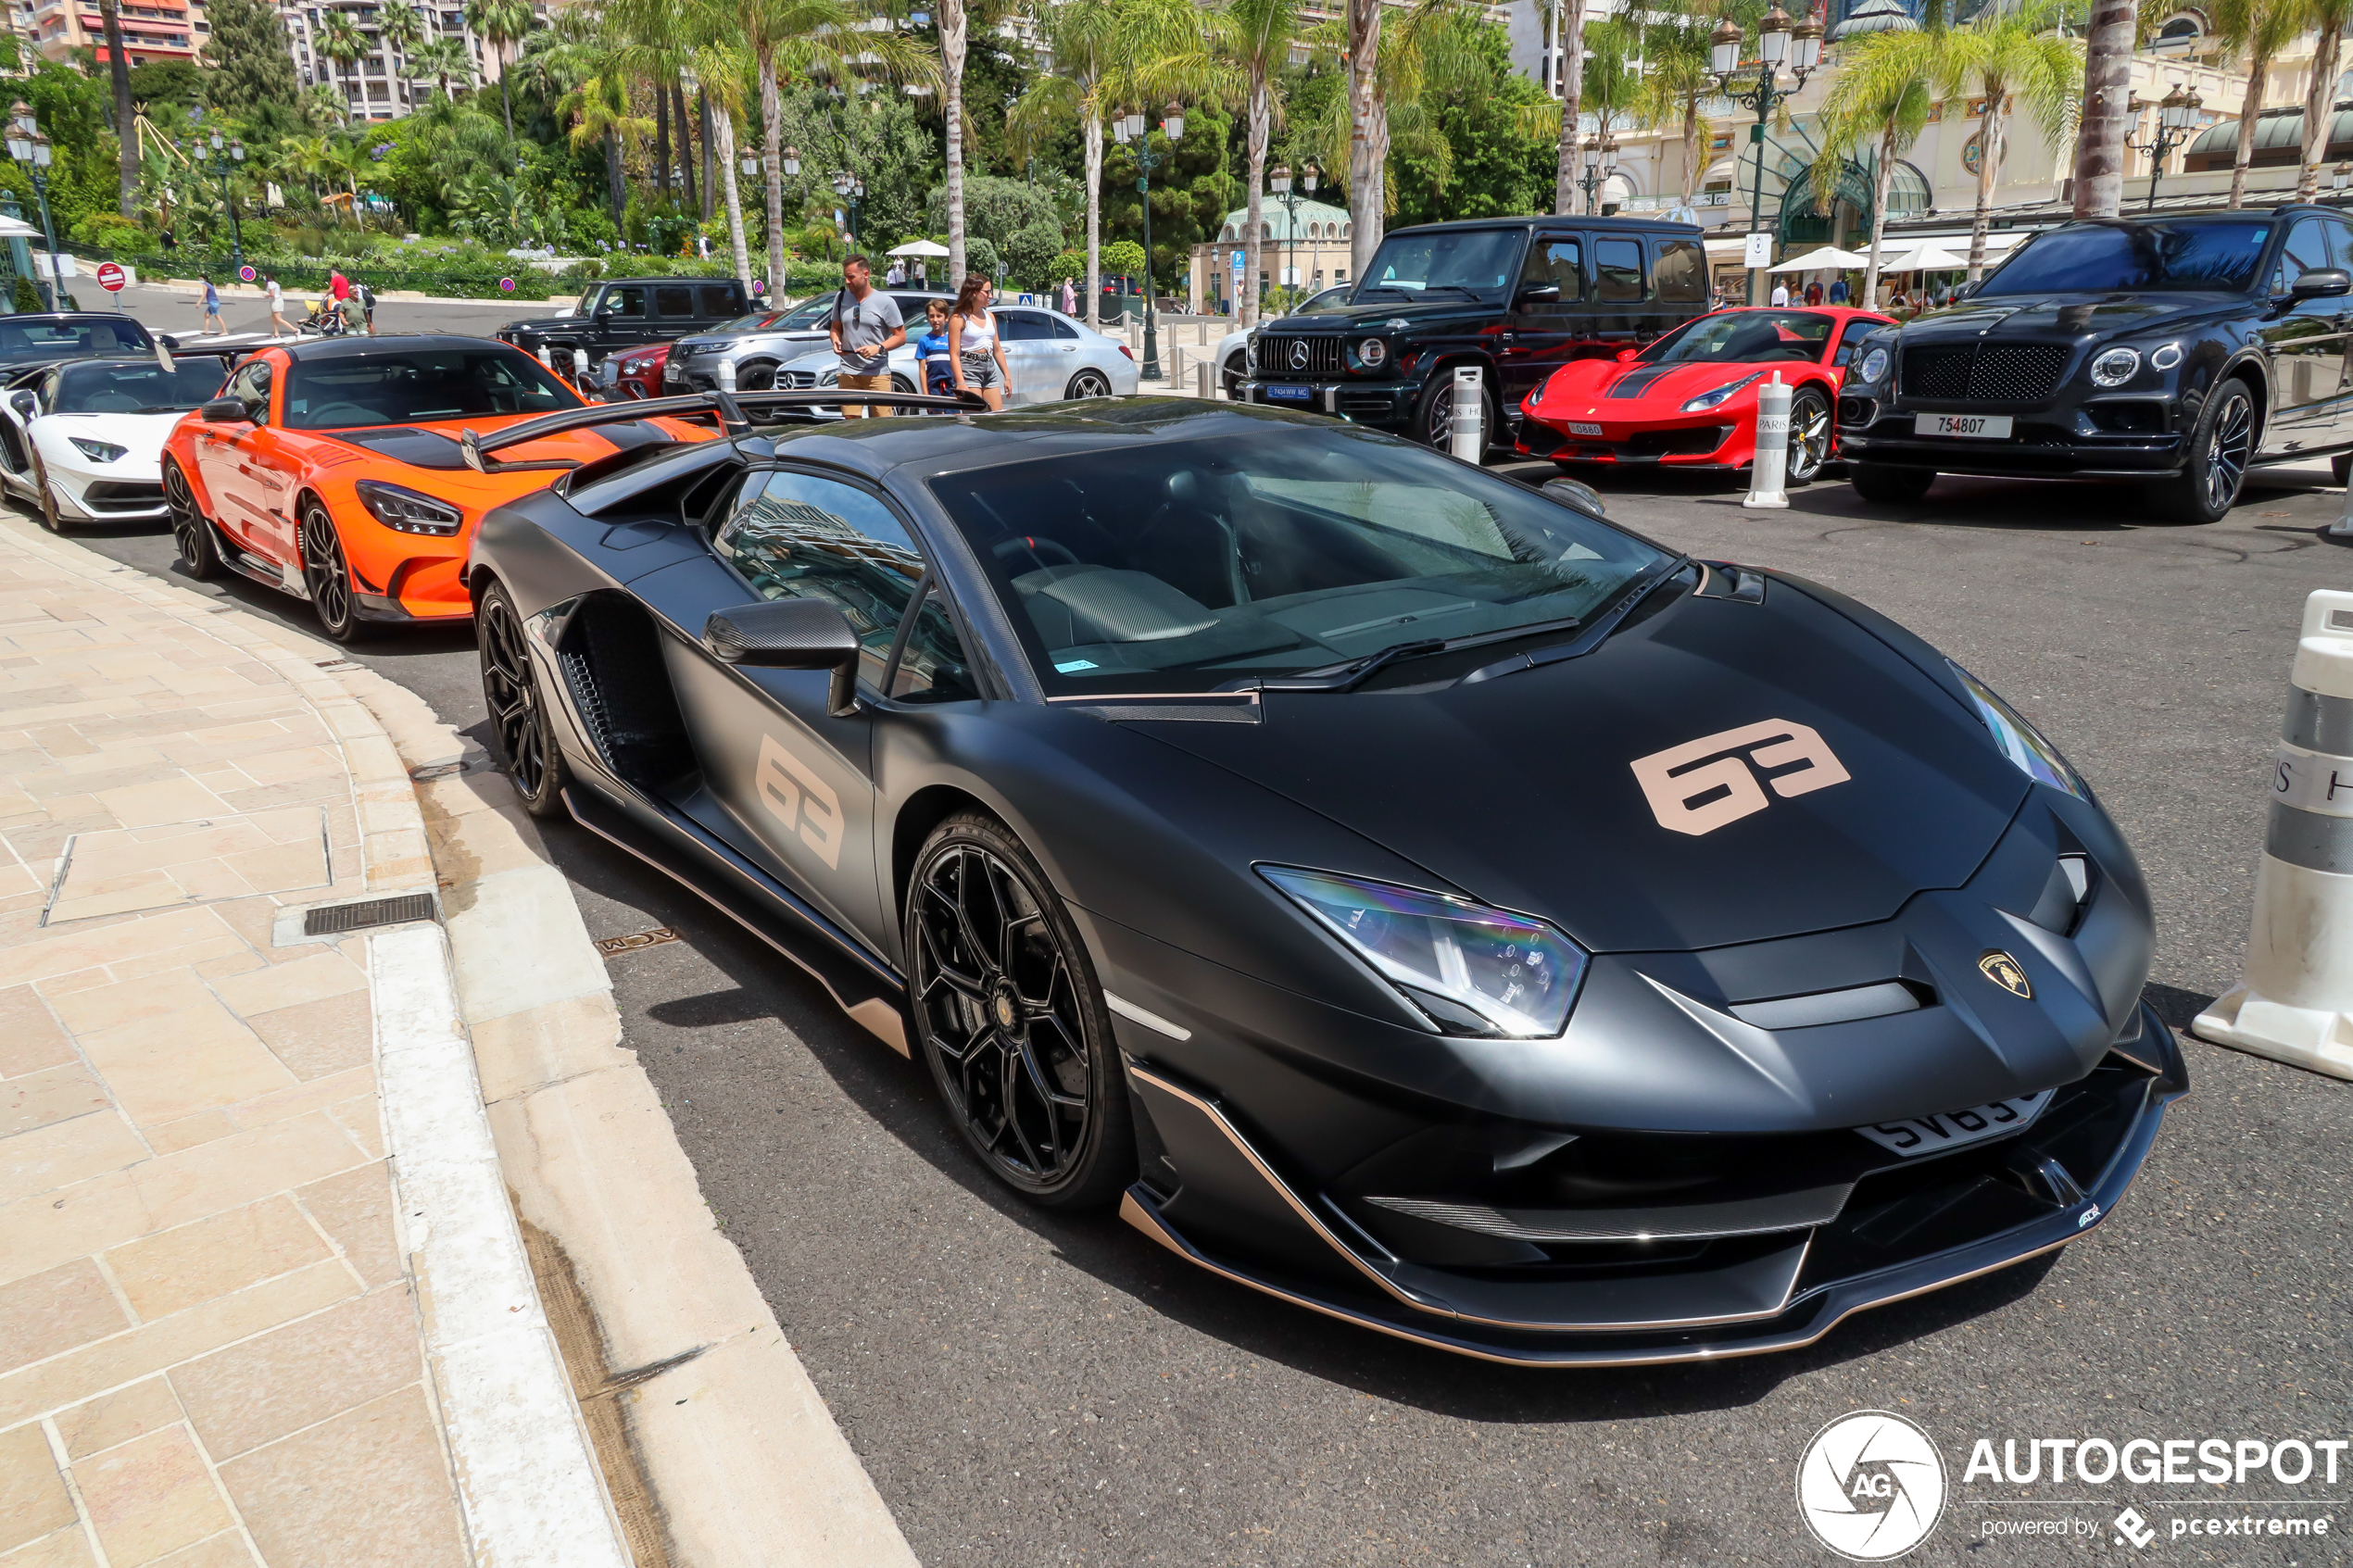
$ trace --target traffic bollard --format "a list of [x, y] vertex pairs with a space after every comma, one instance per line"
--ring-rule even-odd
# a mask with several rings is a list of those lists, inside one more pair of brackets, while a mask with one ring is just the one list
[[1790, 505], [1785, 491], [1787, 451], [1792, 389], [1782, 382], [1779, 371], [1775, 371], [1770, 382], [1758, 388], [1752, 490], [1743, 503], [1744, 508], [1785, 508]]
[[1201, 399], [1212, 399], [1214, 394], [1212, 373], [1214, 368], [1208, 359], [1202, 358], [1196, 361], [1195, 373], [1197, 395]]
[[1481, 367], [1465, 366], [1454, 370], [1452, 395], [1451, 453], [1455, 458], [1476, 465], [1482, 461], [1485, 446], [1483, 377]]
[[720, 390], [733, 394], [736, 389], [736, 371], [734, 362], [723, 359], [718, 365], [716, 374], [717, 385]]
[[2353, 538], [2353, 484], [2349, 484], [2345, 493], [2345, 502], [2338, 519], [2323, 530], [2325, 535], [2337, 538]]
[[551, 371], [555, 369], [548, 345], [542, 344], [536, 351], [536, 356], [542, 365]]
[[2247, 957], [2241, 983], [2194, 1020], [2193, 1032], [2205, 1039], [2327, 1074], [2353, 1079], [2353, 592], [2321, 590], [2308, 596], [2281, 743], [2272, 766], [2266, 839], [2258, 871]]
[[573, 381], [576, 388], [585, 388], [587, 383], [589, 364], [587, 353], [583, 349], [576, 346], [571, 350], [571, 365]]

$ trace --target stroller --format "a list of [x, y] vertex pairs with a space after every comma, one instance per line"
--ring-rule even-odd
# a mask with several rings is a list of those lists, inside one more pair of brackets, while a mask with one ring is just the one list
[[303, 333], [322, 336], [343, 335], [346, 329], [343, 315], [331, 299], [321, 298], [315, 302], [310, 312], [297, 326], [297, 331]]

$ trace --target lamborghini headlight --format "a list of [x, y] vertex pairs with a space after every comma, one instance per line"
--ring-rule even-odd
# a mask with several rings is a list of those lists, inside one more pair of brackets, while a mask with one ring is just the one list
[[1860, 383], [1876, 383], [1886, 374], [1890, 361], [1890, 355], [1884, 347], [1871, 347], [1865, 352], [1857, 366], [1857, 377]]
[[364, 480], [354, 483], [355, 495], [377, 521], [397, 532], [439, 536], [455, 535], [462, 522], [462, 512], [449, 504], [406, 488], [379, 482]]
[[126, 455], [127, 448], [120, 445], [77, 437], [68, 437], [70, 445], [85, 457], [95, 462], [107, 463], [119, 460]]
[[1719, 386], [1687, 401], [1681, 407], [1681, 412], [1697, 412], [1716, 408], [1734, 395], [1760, 378], [1764, 372], [1757, 373]]
[[1544, 922], [1459, 899], [1391, 884], [1290, 868], [1261, 866], [1260, 872], [1407, 998], [1442, 1032], [1454, 1035], [1549, 1039], [1561, 1034], [1588, 961], [1588, 954]]
[[2091, 797], [2086, 784], [2054, 746], [2023, 717], [1965, 670], [1950, 659], [1946, 661], [1969, 696], [1999, 750], [2031, 778], [2088, 801]]

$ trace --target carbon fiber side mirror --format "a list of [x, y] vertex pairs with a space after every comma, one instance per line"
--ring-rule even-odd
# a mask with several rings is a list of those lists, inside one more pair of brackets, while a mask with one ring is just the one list
[[821, 599], [783, 599], [745, 605], [710, 614], [702, 636], [703, 646], [723, 663], [763, 668], [831, 670], [834, 678], [828, 694], [828, 712], [838, 717], [856, 711], [855, 684], [861, 645], [856, 633], [838, 608]]

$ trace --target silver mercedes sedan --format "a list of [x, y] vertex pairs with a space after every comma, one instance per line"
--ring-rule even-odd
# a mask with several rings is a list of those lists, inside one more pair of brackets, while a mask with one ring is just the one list
[[[1139, 389], [1139, 368], [1126, 344], [1043, 307], [999, 307], [994, 311], [1002, 339], [1009, 379], [1005, 406], [1010, 408], [1090, 397], [1136, 395]], [[824, 345], [783, 364], [774, 383], [778, 388], [812, 388], [835, 385], [840, 370], [837, 355]], [[888, 360], [895, 389], [912, 392], [924, 390], [913, 341], [923, 330], [919, 323], [910, 329], [909, 342], [891, 354]], [[837, 411], [827, 409], [820, 417], [838, 417]]]
[[[758, 310], [719, 326], [674, 341], [663, 372], [663, 392], [673, 395], [715, 389], [723, 363], [735, 366], [736, 385], [742, 390], [768, 390], [783, 384], [774, 378], [783, 364], [829, 345], [829, 318], [837, 291], [827, 290], [788, 307]], [[926, 302], [934, 297], [949, 301], [952, 296], [931, 291], [901, 288], [884, 290], [896, 302], [912, 338], [922, 332]]]

